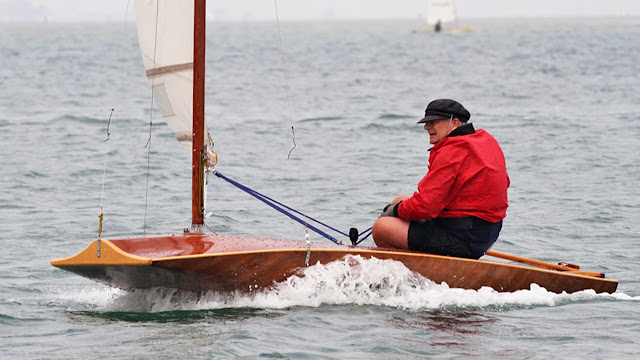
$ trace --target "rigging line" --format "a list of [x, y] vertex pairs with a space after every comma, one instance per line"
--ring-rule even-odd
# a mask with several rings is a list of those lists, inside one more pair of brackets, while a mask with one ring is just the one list
[[[149, 147], [150, 149], [150, 144], [152, 135], [153, 113], [154, 96], [155, 75], [152, 76], [151, 83], [151, 87], [152, 91], [151, 92], [150, 106], [149, 129], [149, 137], [147, 142], [145, 148]], [[154, 41], [153, 62], [153, 68], [156, 68], [156, 55], [157, 51], [158, 29], [159, 5], [160, 0], [156, 2], [157, 7], [156, 10], [155, 26], [154, 33]]]
[[372, 230], [372, 227], [371, 227], [366, 230], [361, 232], [359, 236], [363, 234], [364, 233], [365, 233], [370, 230]]
[[[105, 157], [104, 161], [102, 182], [100, 204], [99, 225], [98, 234], [98, 238], [100, 238], [102, 233], [103, 225], [103, 209], [105, 188], [106, 178], [106, 172], [108, 161], [108, 157], [109, 149], [105, 147]], [[107, 134], [107, 138], [103, 142], [103, 144], [107, 142], [110, 138], [110, 126], [114, 109], [113, 107], [110, 112], [110, 113], [106, 130]]]
[[208, 229], [214, 234], [218, 233], [212, 229], [206, 222], [206, 220], [208, 216], [206, 213], [206, 209], [207, 191], [209, 179], [209, 174], [214, 172], [216, 170], [210, 170], [207, 168], [204, 173], [205, 179], [205, 185], [203, 191], [203, 225]]
[[281, 59], [282, 64], [285, 83], [286, 93], [288, 102], [289, 120], [290, 118], [293, 140], [293, 146], [288, 155], [288, 160], [293, 150], [297, 147], [295, 141], [295, 133], [293, 123], [292, 107], [290, 93], [290, 89], [288, 81], [288, 74], [286, 69], [281, 32], [279, 20], [279, 15], [277, 5], [277, 0], [274, 0], [274, 5], [276, 17], [279, 43], [280, 47]]
[[356, 245], [359, 245], [361, 243], [371, 235], [372, 233], [371, 229], [368, 230], [362, 233], [368, 233], [364, 237], [357, 241]]
[[[109, 152], [107, 147], [105, 150], [104, 166], [103, 169], [102, 186], [101, 193], [100, 206], [99, 223], [98, 238], [100, 238], [102, 233], [103, 223], [103, 206], [105, 189], [106, 177], [106, 171], [108, 160], [108, 154]], [[103, 143], [107, 141], [109, 139], [107, 138]]]
[[146, 175], [145, 196], [145, 206], [144, 210], [143, 227], [143, 234], [146, 235], [147, 218], [148, 202], [149, 183], [150, 163], [150, 145], [148, 142], [147, 161], [147, 171]]
[[[115, 108], [111, 108], [106, 131], [107, 133], [107, 138], [102, 142], [107, 142], [110, 138], [110, 128], [112, 121], [112, 117], [115, 110]], [[128, 0], [127, 3], [125, 10], [124, 22], [123, 27], [123, 34], [127, 34], [128, 15], [129, 9], [130, 1]], [[124, 41], [121, 45], [120, 50], [120, 55], [119, 57], [121, 60], [124, 54]], [[124, 63], [120, 62], [120, 72], [122, 72], [123, 64]], [[113, 87], [114, 93], [117, 91], [115, 87]]]
[[[108, 160], [109, 148], [105, 146], [105, 155], [102, 181], [100, 203], [99, 226], [98, 233], [98, 239], [100, 239], [103, 231], [103, 221], [104, 215], [103, 210], [106, 179], [106, 171], [108, 164]], [[115, 108], [111, 108], [108, 121], [106, 130], [107, 136], [103, 143], [106, 143], [110, 138], [110, 127], [112, 122], [112, 118]], [[129, 7], [130, 1], [128, 0], [126, 5], [124, 21], [123, 28], [123, 34], [126, 34], [127, 25], [128, 21], [128, 17]], [[124, 43], [121, 44], [120, 51], [120, 58], [122, 58], [124, 51]], [[113, 88], [115, 93], [115, 86], [114, 88]], [[119, 66], [123, 66], [122, 64]]]
[[[336, 232], [346, 237], [350, 237], [351, 236], [333, 227], [307, 215], [265, 195], [238, 182], [228, 177], [216, 170], [211, 171], [216, 176], [226, 181], [268, 205], [278, 211], [298, 222], [307, 226], [319, 234], [336, 243], [341, 243], [329, 235], [284, 210], [286, 209], [312, 221]], [[356, 235], [359, 239], [355, 245], [359, 244], [366, 239], [372, 234], [372, 226]]]
[[[151, 90], [150, 110], [149, 123], [149, 137], [147, 142], [144, 148], [147, 148], [147, 170], [146, 174], [145, 197], [145, 203], [143, 223], [143, 234], [146, 235], [147, 220], [148, 200], [149, 185], [150, 169], [150, 151], [152, 134], [153, 114], [154, 94], [155, 76], [153, 76], [151, 80]], [[153, 68], [157, 67], [156, 66], [156, 59], [158, 36], [158, 32], [159, 4], [160, 0], [156, 1], [156, 9], [154, 41], [153, 62]]]
[[[208, 216], [206, 212], [207, 193], [209, 180], [209, 174], [214, 173], [212, 172], [216, 171], [211, 168], [207, 167], [206, 166], [204, 174], [205, 178], [205, 184], [203, 190], [203, 225], [214, 234], [218, 235], [217, 234], [217, 232], [210, 227], [207, 223], [206, 220]], [[209, 135], [209, 139], [211, 143], [212, 141]]]
[[[229, 178], [216, 170], [215, 175], [223, 179], [233, 185], [255, 197], [271, 206], [275, 208], [270, 202], [278, 205], [289, 210], [298, 214], [310, 220], [345, 236], [348, 237], [349, 235], [331, 226], [326, 224], [303, 213], [290, 207], [244, 185], [239, 183], [236, 181]], [[285, 213], [285, 215], [290, 215]]]
[[[339, 232], [339, 231], [331, 227], [305, 215], [291, 208], [253, 190], [231, 179], [216, 171], [214, 174], [260, 200], [271, 207], [303, 225], [308, 228], [337, 244], [342, 244], [333, 237], [318, 229], [312, 225], [277, 206], [275, 204], [279, 205], [295, 212], [307, 218], [325, 226], [335, 231]], [[305, 238], [308, 238], [308, 232], [307, 230]], [[345, 236], [347, 234], [341, 233]]]
[[[278, 11], [277, 0], [274, 0], [274, 6], [278, 33], [278, 37], [280, 48], [281, 59], [286, 91], [289, 114], [289, 118], [291, 126], [293, 147], [290, 150], [286, 159], [290, 159], [290, 156], [297, 147], [295, 139], [295, 132], [292, 106], [288, 76], [284, 54], [282, 38]], [[299, 161], [294, 160], [296, 164], [296, 168], [298, 180], [298, 190], [302, 200], [302, 207], [305, 203], [304, 192], [302, 191], [301, 184], [300, 168]], [[305, 231], [308, 237], [307, 223], [304, 223], [305, 227]]]
[[205, 221], [204, 223], [202, 224], [214, 234], [218, 235], [218, 233], [211, 228]]

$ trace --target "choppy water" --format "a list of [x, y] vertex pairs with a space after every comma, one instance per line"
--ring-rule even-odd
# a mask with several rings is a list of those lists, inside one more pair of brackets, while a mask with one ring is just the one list
[[[146, 199], [148, 130], [150, 97], [132, 24], [0, 24], [0, 186], [0, 358], [270, 358], [415, 358], [419, 357], [596, 358], [634, 358], [640, 351], [640, 226], [639, 222], [640, 148], [639, 18], [477, 21], [474, 33], [459, 35], [412, 35], [413, 22], [298, 23], [281, 25], [289, 89], [285, 86], [276, 23], [208, 24], [207, 118], [214, 135], [223, 173], [342, 229], [369, 227], [385, 203], [398, 194], [411, 193], [426, 170], [428, 140], [416, 121], [431, 98], [456, 97], [471, 111], [474, 124], [491, 132], [503, 146], [511, 179], [509, 212], [496, 250], [549, 261], [569, 261], [621, 281], [617, 294], [552, 294], [538, 287], [514, 293], [452, 289], [416, 276], [395, 263], [353, 259], [355, 270], [342, 263], [311, 267], [304, 278], [294, 278], [270, 292], [250, 296], [196, 295], [163, 290], [123, 293], [50, 267], [49, 260], [77, 253], [97, 235], [105, 156], [108, 152], [104, 192], [105, 238], [143, 233], [146, 201], [147, 234], [177, 233], [190, 224], [190, 157], [154, 112], [148, 194]], [[297, 239], [304, 237], [301, 227], [218, 179], [209, 189], [209, 225], [221, 233]], [[290, 112], [294, 118], [296, 149], [293, 160], [286, 160], [292, 145]], [[110, 109], [115, 108], [109, 141], [104, 142]]]

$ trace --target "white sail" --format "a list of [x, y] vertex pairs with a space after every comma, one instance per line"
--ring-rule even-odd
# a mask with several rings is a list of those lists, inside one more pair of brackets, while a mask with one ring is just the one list
[[156, 104], [170, 128], [174, 131], [178, 140], [184, 145], [191, 149], [192, 132], [193, 96], [193, 52], [194, 6], [192, 1], [169, 0], [135, 0], [136, 19], [139, 43], [146, 71]]
[[428, 1], [427, 8], [427, 15], [426, 20], [427, 24], [434, 25], [439, 21], [442, 23], [452, 22], [456, 20], [456, 13], [455, 4], [454, 0], [432, 0]]

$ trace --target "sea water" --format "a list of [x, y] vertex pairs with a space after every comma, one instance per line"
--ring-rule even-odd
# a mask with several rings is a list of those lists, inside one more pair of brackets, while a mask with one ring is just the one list
[[[152, 104], [133, 24], [0, 24], [0, 245], [0, 358], [390, 358], [635, 358], [640, 352], [640, 197], [640, 76], [640, 18], [613, 18], [475, 21], [475, 32], [462, 34], [410, 34], [418, 24], [411, 21], [380, 22], [280, 23], [280, 36], [276, 22], [208, 24], [206, 116], [220, 160], [219, 172], [346, 232], [349, 228], [368, 229], [386, 203], [399, 194], [411, 194], [426, 171], [429, 145], [424, 129], [416, 124], [429, 100], [444, 97], [459, 99], [471, 112], [474, 125], [493, 134], [504, 150], [511, 182], [508, 213], [496, 250], [552, 262], [566, 261], [621, 281], [616, 294], [595, 294], [591, 289], [573, 294], [553, 294], [536, 285], [513, 293], [455, 289], [419, 276], [395, 262], [354, 257], [326, 265], [316, 264], [268, 291], [245, 294], [195, 294], [163, 289], [127, 292], [100, 285], [52, 267], [48, 261], [77, 253], [97, 237], [100, 208], [104, 212], [103, 237], [179, 233], [190, 224], [190, 153], [179, 144]], [[304, 228], [218, 178], [209, 184], [207, 224], [218, 233], [303, 240]], [[328, 241], [312, 233], [312, 241]]]

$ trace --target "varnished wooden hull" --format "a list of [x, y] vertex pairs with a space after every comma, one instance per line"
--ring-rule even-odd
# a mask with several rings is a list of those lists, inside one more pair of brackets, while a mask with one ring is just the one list
[[[306, 242], [217, 235], [176, 235], [172, 236], [105, 240], [100, 241], [100, 258], [97, 240], [76, 256], [51, 261], [54, 266], [114, 287], [129, 289], [164, 287], [195, 291], [239, 291], [246, 292], [267, 288], [296, 274], [305, 267], [308, 250]], [[617, 281], [565, 272], [483, 260], [474, 260], [387, 249], [312, 243], [308, 263], [312, 265], [318, 262], [323, 264], [342, 259], [348, 255], [359, 255], [365, 258], [389, 259], [401, 262], [408, 268], [437, 283], [445, 282], [451, 287], [470, 289], [477, 289], [488, 286], [502, 292], [511, 292], [522, 289], [528, 289], [533, 282], [557, 294], [564, 291], [569, 293], [592, 288], [597, 292], [614, 293], [617, 287]]]

